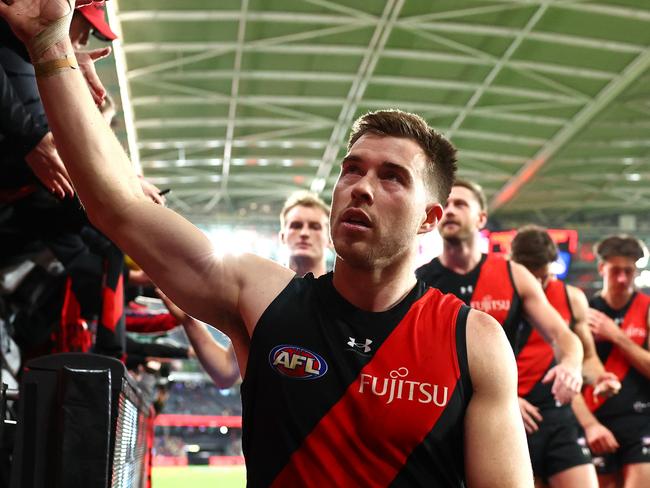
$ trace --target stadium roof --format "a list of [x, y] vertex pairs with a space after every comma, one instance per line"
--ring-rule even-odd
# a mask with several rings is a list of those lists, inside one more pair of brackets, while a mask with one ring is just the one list
[[190, 217], [232, 216], [236, 218], [265, 215], [275, 219], [279, 204], [296, 188], [314, 189], [328, 200], [352, 120], [366, 111], [382, 108], [398, 108], [419, 113], [460, 147], [460, 175], [481, 182], [490, 197], [492, 210], [502, 215], [534, 212], [542, 220], [579, 213], [638, 212], [650, 210], [650, 3], [646, 0], [585, 1], [575, 0], [439, 0], [432, 2], [409, 0], [221, 0], [217, 2], [205, 0], [124, 0], [107, 2], [109, 9], [119, 10], [110, 20], [124, 40], [115, 53], [125, 109], [129, 146], [156, 185], [173, 188], [171, 205]]

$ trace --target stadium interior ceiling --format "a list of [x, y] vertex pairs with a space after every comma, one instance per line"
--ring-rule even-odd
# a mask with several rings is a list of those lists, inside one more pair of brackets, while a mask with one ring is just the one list
[[100, 75], [125, 111], [116, 133], [155, 185], [172, 189], [168, 204], [196, 222], [275, 222], [282, 201], [295, 189], [313, 189], [329, 199], [352, 120], [368, 110], [396, 107], [423, 115], [431, 125], [449, 136], [460, 150], [460, 175], [480, 182], [488, 192], [492, 215], [501, 222], [536, 222], [552, 225], [595, 221], [616, 226], [621, 218], [650, 235], [650, 4], [645, 0], [386, 0], [166, 0], [112, 0], [107, 3], [111, 24], [121, 37], [110, 62], [100, 63]]

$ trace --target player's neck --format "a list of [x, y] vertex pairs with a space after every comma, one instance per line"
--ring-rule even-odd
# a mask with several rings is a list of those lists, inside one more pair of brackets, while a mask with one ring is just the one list
[[308, 273], [312, 273], [317, 278], [323, 275], [327, 272], [325, 259], [315, 260], [304, 258], [298, 258], [290, 257], [289, 268], [295, 272], [299, 276], [303, 276]]
[[629, 289], [624, 292], [614, 292], [606, 286], [600, 293], [601, 297], [604, 299], [608, 306], [615, 310], [618, 310], [624, 307], [629, 301], [633, 294], [635, 290], [633, 289]]
[[337, 257], [335, 267], [333, 282], [335, 288], [346, 300], [362, 310], [377, 312], [388, 310], [398, 303], [412, 290], [416, 283], [414, 271], [414, 258], [410, 255], [408, 258], [400, 260], [385, 267], [365, 268], [354, 267]]
[[459, 274], [465, 274], [471, 271], [480, 263], [482, 256], [478, 243], [478, 239], [473, 238], [466, 240], [443, 240], [443, 251], [439, 258], [443, 266]]

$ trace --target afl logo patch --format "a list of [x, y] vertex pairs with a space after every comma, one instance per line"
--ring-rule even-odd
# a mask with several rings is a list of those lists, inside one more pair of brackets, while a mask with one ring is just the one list
[[321, 377], [327, 372], [328, 366], [324, 359], [319, 355], [311, 351], [297, 346], [287, 345], [279, 345], [272, 349], [269, 355], [269, 362], [272, 368], [278, 373], [291, 378], [298, 379], [313, 379]]

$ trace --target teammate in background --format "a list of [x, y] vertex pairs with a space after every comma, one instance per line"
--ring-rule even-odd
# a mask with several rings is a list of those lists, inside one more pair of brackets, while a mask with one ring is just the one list
[[330, 243], [329, 232], [329, 218], [330, 210], [326, 203], [315, 194], [303, 191], [299, 191], [291, 195], [285, 202], [280, 214], [280, 228], [279, 239], [289, 252], [289, 260], [288, 265], [299, 277], [311, 273], [317, 278], [327, 273], [326, 253]]
[[488, 255], [480, 253], [479, 232], [487, 223], [487, 203], [482, 188], [473, 182], [456, 179], [444, 209], [444, 214], [438, 227], [443, 240], [443, 251], [441, 255], [417, 269], [416, 276], [444, 293], [452, 293], [472, 307], [492, 315], [503, 327], [510, 344], [514, 348], [517, 328], [523, 317], [533, 325], [554, 348], [557, 364], [549, 371], [542, 381], [553, 382], [551, 390], [556, 400], [563, 404], [569, 403], [580, 390], [582, 382], [581, 374], [582, 350], [579, 339], [566, 327], [561, 317], [548, 302], [539, 284], [526, 268], [497, 255]]
[[[38, 86], [65, 164], [92, 221], [123, 248], [177, 305], [204, 322], [215, 323], [226, 314], [236, 319], [224, 325], [224, 333], [241, 339], [233, 342], [239, 363], [248, 370], [242, 387], [244, 451], [247, 465], [248, 486], [356, 486], [360, 483], [376, 486], [531, 487], [533, 482], [525, 444], [525, 433], [517, 405], [515, 362], [502, 329], [489, 315], [470, 309], [453, 295], [444, 295], [417, 280], [412, 272], [417, 250], [416, 235], [434, 230], [455, 175], [455, 148], [417, 116], [397, 111], [382, 111], [365, 115], [356, 121], [333, 193], [330, 231], [337, 255], [334, 272], [320, 278], [296, 277], [293, 271], [255, 255], [217, 255], [205, 235], [175, 212], [146, 200], [122, 148], [94, 106], [79, 71], [70, 68], [72, 48], [66, 35], [71, 0], [14, 0], [10, 6], [0, 1], [0, 12], [27, 46], [41, 73]], [[568, 369], [556, 384], [560, 398], [569, 397], [581, 381]]]
[[[550, 390], [550, 385], [541, 382], [549, 369], [556, 365], [552, 348], [537, 331], [524, 321], [519, 326], [515, 348], [519, 380], [518, 388], [520, 408], [528, 436], [528, 445], [534, 472], [537, 479], [549, 484], [553, 488], [572, 487], [597, 488], [597, 477], [582, 431], [571, 408], [566, 405], [557, 405]], [[549, 301], [580, 339], [584, 349], [583, 372], [586, 384], [597, 383], [597, 393], [609, 395], [617, 393], [621, 384], [612, 373], [606, 373], [595, 351], [595, 347], [586, 319], [588, 307], [587, 299], [582, 291], [575, 287], [565, 284], [554, 276], [551, 266], [558, 258], [557, 247], [545, 229], [533, 224], [520, 229], [512, 242], [511, 259], [527, 268], [540, 283]], [[582, 395], [576, 395], [572, 403], [582, 402]]]
[[597, 352], [607, 371], [615, 373], [622, 384], [621, 393], [605, 400], [594, 395], [590, 386], [583, 393], [587, 407], [575, 411], [585, 429], [587, 441], [592, 451], [601, 488], [613, 488], [617, 486], [628, 488], [647, 487], [650, 481], [650, 353], [648, 349], [648, 337], [650, 297], [636, 290], [634, 282], [637, 272], [636, 262], [646, 254], [645, 246], [637, 239], [628, 235], [614, 235], [605, 238], [595, 246], [595, 253], [598, 257], [598, 270], [603, 279], [603, 289], [590, 300], [587, 321], [595, 339]]
[[[281, 229], [279, 235], [280, 242], [287, 247], [289, 254], [289, 268], [301, 277], [311, 272], [316, 278], [326, 274], [326, 251], [329, 245], [329, 206], [315, 194], [303, 191], [292, 194], [286, 201], [280, 214]], [[234, 385], [240, 377], [240, 372], [232, 345], [224, 346], [215, 339], [204, 324], [185, 313], [170, 301], [163, 293], [159, 294], [170, 312], [178, 322], [182, 324], [200, 362], [205, 370], [219, 388], [228, 388]]]

